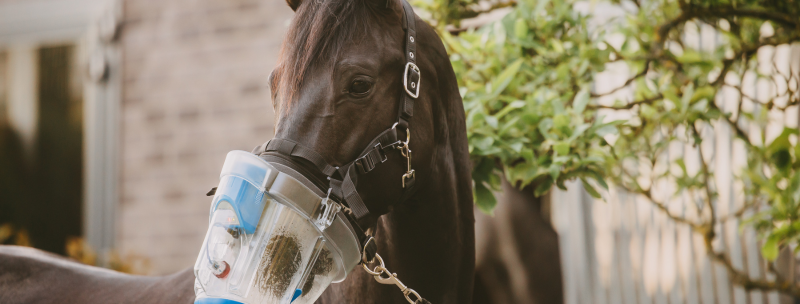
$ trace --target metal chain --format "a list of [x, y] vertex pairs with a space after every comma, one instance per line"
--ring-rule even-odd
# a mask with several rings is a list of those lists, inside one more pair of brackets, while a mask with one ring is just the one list
[[396, 285], [404, 295], [409, 304], [418, 304], [424, 302], [422, 297], [415, 291], [409, 288], [398, 279], [396, 273], [391, 273], [385, 266], [384, 262], [379, 254], [375, 253], [375, 257], [378, 261], [380, 265], [376, 266], [373, 270], [370, 270], [366, 263], [362, 263], [362, 266], [367, 273], [373, 276], [376, 281], [381, 284], [392, 285]]

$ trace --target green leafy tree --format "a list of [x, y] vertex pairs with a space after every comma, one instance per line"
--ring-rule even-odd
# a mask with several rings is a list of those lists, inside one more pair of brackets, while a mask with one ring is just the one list
[[[759, 52], [773, 52], [775, 47], [800, 42], [800, 2], [796, 0], [637, 0], [629, 1], [519, 0], [515, 1], [419, 0], [414, 3], [428, 12], [427, 16], [440, 31], [457, 75], [465, 106], [477, 206], [489, 214], [496, 203], [493, 194], [503, 177], [518, 188], [534, 185], [535, 195], [541, 196], [554, 186], [563, 188], [566, 181], [580, 178], [591, 195], [599, 198], [609, 183], [646, 198], [666, 215], [703, 236], [708, 254], [727, 269], [732, 281], [748, 289], [776, 290], [800, 297], [800, 286], [788, 279], [767, 280], [749, 277], [747, 273], [732, 266], [730, 258], [712, 245], [721, 221], [736, 220], [755, 228], [763, 242], [762, 256], [773, 262], [781, 246], [797, 245], [800, 237], [800, 152], [797, 129], [778, 125], [779, 132], [768, 131], [776, 125], [771, 116], [798, 115], [800, 72], [756, 59]], [[720, 198], [715, 174], [727, 168], [717, 168], [712, 150], [714, 133], [723, 130], [732, 134], [732, 145], [744, 149], [747, 165], [733, 169], [731, 179], [740, 186], [741, 209], [719, 215], [715, 202]], [[624, 64], [632, 75], [619, 87], [595, 87], [597, 79], [610, 64]], [[669, 199], [687, 194], [697, 201], [697, 216], [687, 217], [670, 212]], [[510, 11], [500, 19], [475, 28], [465, 28], [465, 19], [500, 8]], [[602, 21], [588, 13], [597, 4], [616, 7], [622, 15]], [[703, 27], [717, 37], [711, 46], [686, 33], [700, 32]], [[748, 95], [751, 78], [769, 88], [768, 94]], [[656, 186], [665, 182], [676, 186], [673, 193], [659, 192]], [[676, 146], [688, 147], [682, 155], [669, 155], [669, 148]], [[574, 8], [582, 5], [587, 8], [583, 14]]]

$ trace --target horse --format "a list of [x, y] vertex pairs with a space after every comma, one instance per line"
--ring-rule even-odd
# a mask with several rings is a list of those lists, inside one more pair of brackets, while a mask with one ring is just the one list
[[61, 303], [68, 304], [91, 303], [149, 303], [158, 304], [181, 303], [194, 303], [194, 275], [191, 268], [169, 276], [159, 277], [134, 276], [98, 267], [84, 265], [58, 255], [31, 248], [18, 246], [0, 246], [0, 303]]
[[564, 303], [564, 297], [558, 235], [550, 222], [549, 209], [549, 194], [541, 197], [533, 196], [535, 184], [520, 188], [502, 179], [502, 193], [499, 197], [492, 217], [476, 210], [476, 275], [473, 299], [474, 303], [489, 304], [516, 303], [514, 304]]
[[[413, 155], [408, 162], [398, 153], [387, 154], [386, 164], [363, 176], [356, 187], [371, 215], [358, 222], [375, 236], [379, 253], [390, 270], [404, 283], [432, 303], [470, 303], [475, 269], [474, 218], [465, 116], [456, 78], [443, 44], [434, 29], [414, 15], [416, 23], [416, 62], [420, 71], [418, 98], [414, 100], [414, 114], [407, 130]], [[357, 157], [362, 148], [377, 135], [395, 122], [404, 89], [405, 43], [403, 0], [287, 0], [295, 15], [284, 40], [278, 66], [269, 77], [277, 120], [275, 137], [292, 140], [316, 151], [330, 164], [339, 166]], [[0, 303], [192, 303], [194, 275], [190, 269], [165, 277], [134, 276], [82, 265], [39, 251], [4, 245], [0, 250]], [[357, 266], [343, 282], [331, 285], [321, 296], [317, 303], [408, 303], [395, 285], [382, 285]], [[402, 183], [408, 167], [414, 168], [416, 176], [416, 193], [404, 197]]]

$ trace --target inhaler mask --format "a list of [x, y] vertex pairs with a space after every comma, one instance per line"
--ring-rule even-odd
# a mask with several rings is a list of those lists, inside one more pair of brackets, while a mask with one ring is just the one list
[[313, 303], [332, 282], [341, 282], [360, 260], [359, 245], [353, 228], [342, 213], [339, 206], [298, 172], [282, 164], [268, 162], [254, 154], [243, 151], [230, 151], [227, 156], [220, 175], [220, 181], [211, 204], [209, 226], [194, 267], [196, 304], [227, 303]]

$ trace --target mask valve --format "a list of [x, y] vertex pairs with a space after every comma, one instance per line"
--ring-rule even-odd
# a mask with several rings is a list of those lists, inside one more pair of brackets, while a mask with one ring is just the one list
[[221, 279], [227, 277], [230, 271], [230, 267], [228, 263], [224, 261], [212, 261], [209, 265], [210, 269], [211, 267], [212, 272], [216, 277]]

